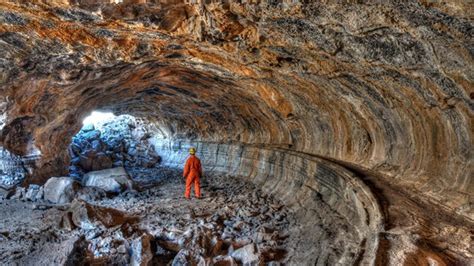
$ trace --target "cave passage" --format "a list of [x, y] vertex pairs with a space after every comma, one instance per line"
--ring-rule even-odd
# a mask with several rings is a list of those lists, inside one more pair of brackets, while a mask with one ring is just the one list
[[72, 139], [69, 149], [69, 155], [71, 159], [71, 163], [69, 169], [69, 176], [75, 177], [79, 179], [83, 177], [84, 173], [118, 167], [124, 167], [130, 172], [136, 172], [136, 169], [151, 169], [159, 165], [161, 158], [156, 151], [155, 142], [156, 135], [148, 129], [146, 121], [141, 120], [129, 115], [124, 115], [116, 116], [111, 113], [105, 113], [93, 111], [89, 116], [84, 119], [82, 128]]
[[[0, 214], [0, 264], [86, 265], [474, 265], [474, 197], [474, 110], [473, 1], [315, 1], [99, 0], [0, 0]], [[195, 147], [204, 169], [202, 184], [203, 199], [184, 200], [182, 171], [191, 147]]]
[[[146, 263], [154, 265], [177, 265], [211, 263], [217, 265], [233, 263], [249, 263], [258, 259], [263, 263], [283, 261], [289, 252], [288, 244], [298, 239], [290, 237], [289, 227], [296, 222], [289, 217], [290, 212], [282, 203], [258, 190], [254, 185], [237, 177], [208, 174], [202, 183], [203, 191], [203, 199], [196, 201], [184, 201], [183, 196], [184, 190], [180, 169], [157, 167], [153, 177], [134, 179], [135, 190], [128, 190], [113, 196], [102, 188], [89, 186], [73, 188], [75, 199], [68, 208], [64, 209], [58, 206], [38, 202], [34, 204], [29, 201], [16, 201], [0, 202], [4, 214], [0, 219], [0, 229], [2, 240], [0, 262], [6, 264], [14, 262], [23, 265], [45, 265], [52, 262], [61, 264], [76, 265], [92, 264], [97, 265], [122, 265]], [[21, 218], [26, 216], [31, 217], [28, 221]]]

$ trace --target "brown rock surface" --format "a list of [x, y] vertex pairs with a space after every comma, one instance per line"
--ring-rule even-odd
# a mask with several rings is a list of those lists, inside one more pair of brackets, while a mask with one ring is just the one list
[[[306, 221], [318, 214], [311, 197], [321, 197], [328, 208], [353, 224], [361, 245], [346, 250], [367, 250], [359, 257], [343, 256], [347, 263], [363, 260], [396, 264], [400, 262], [441, 261], [447, 264], [472, 262], [473, 252], [468, 236], [473, 233], [474, 213], [473, 143], [474, 53], [472, 3], [417, 1], [357, 4], [312, 2], [308, 3], [207, 3], [186, 4], [181, 1], [150, 1], [144, 4], [89, 4], [96, 1], [42, 1], [35, 4], [28, 1], [2, 1], [0, 7], [0, 144], [12, 152], [24, 156], [39, 156], [25, 183], [44, 183], [49, 177], [65, 175], [69, 162], [67, 147], [87, 113], [99, 109], [130, 114], [147, 119], [162, 137], [163, 159], [168, 164], [181, 164], [179, 150], [183, 139], [200, 145], [200, 150], [210, 158], [207, 165], [219, 171], [237, 172], [283, 198], [287, 204], [300, 209], [297, 217]], [[333, 165], [330, 160], [346, 168]]]

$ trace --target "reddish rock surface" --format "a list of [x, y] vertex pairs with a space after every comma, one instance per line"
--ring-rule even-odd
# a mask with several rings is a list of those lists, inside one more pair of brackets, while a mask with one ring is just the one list
[[[101, 109], [146, 118], [163, 140], [163, 159], [170, 164], [180, 163], [171, 149], [183, 141], [198, 144], [211, 155], [221, 154], [220, 147], [230, 152], [229, 162], [217, 156], [211, 167], [240, 172], [244, 176], [275, 176], [285, 184], [293, 180], [312, 182], [312, 175], [331, 161], [347, 168], [317, 174], [315, 191], [338, 199], [330, 202], [333, 209], [340, 210], [349, 207], [351, 201], [336, 192], [349, 191], [362, 180], [371, 195], [358, 201], [381, 206], [371, 223], [376, 224], [383, 219], [382, 240], [368, 239], [377, 243], [367, 258], [392, 264], [436, 261], [448, 264], [473, 262], [472, 247], [465, 244], [466, 235], [472, 234], [474, 221], [473, 116], [474, 73], [472, 3], [417, 1], [408, 1], [379, 4], [307, 3], [202, 3], [187, 4], [180, 1], [151, 1], [147, 3], [99, 4], [95, 1], [26, 1], [3, 1], [0, 6], [0, 144], [18, 156], [39, 156], [25, 183], [44, 183], [49, 177], [66, 175], [69, 164], [67, 149], [73, 135], [80, 130], [82, 119], [93, 110]], [[286, 165], [275, 175], [275, 168], [260, 169], [261, 164], [274, 167], [276, 157], [301, 165], [301, 172], [286, 171], [293, 165]], [[322, 166], [309, 167], [304, 163], [315, 160]], [[334, 189], [333, 180], [341, 180], [340, 189]], [[351, 172], [355, 173], [353, 178], [339, 178]], [[305, 191], [296, 185], [290, 192]], [[361, 231], [364, 236], [370, 226]]]

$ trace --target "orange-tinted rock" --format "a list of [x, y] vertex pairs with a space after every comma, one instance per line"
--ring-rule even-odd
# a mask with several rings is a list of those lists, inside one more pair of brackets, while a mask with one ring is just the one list
[[[94, 109], [105, 109], [147, 118], [164, 136], [175, 141], [189, 139], [203, 143], [232, 143], [282, 149], [290, 154], [297, 153], [329, 159], [368, 176], [366, 181], [394, 188], [405, 196], [447, 212], [471, 224], [474, 218], [473, 201], [473, 92], [472, 19], [466, 10], [472, 9], [472, 4], [417, 1], [377, 4], [307, 3], [202, 3], [189, 4], [184, 1], [150, 1], [146, 4], [92, 4], [79, 1], [81, 9], [67, 1], [41, 1], [47, 4], [28, 5], [24, 0], [0, 3], [0, 105], [2, 109], [0, 140], [2, 146], [17, 154], [26, 155], [41, 150], [41, 157], [28, 182], [44, 182], [48, 177], [66, 174], [69, 157], [66, 150], [72, 136], [79, 130], [82, 118]], [[245, 174], [258, 171], [257, 165], [250, 165]]]

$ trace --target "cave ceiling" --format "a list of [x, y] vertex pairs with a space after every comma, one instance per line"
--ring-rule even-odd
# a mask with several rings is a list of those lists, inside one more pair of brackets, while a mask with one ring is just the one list
[[82, 119], [94, 110], [110, 110], [117, 114], [131, 114], [148, 120], [168, 138], [268, 146], [305, 153], [336, 161], [375, 173], [387, 180], [473, 219], [473, 140], [474, 50], [472, 4], [435, 4], [413, 1], [379, 4], [305, 3], [280, 4], [262, 3], [228, 3], [188, 4], [180, 2], [137, 4], [73, 4], [66, 1], [45, 1], [33, 4], [26, 1], [1, 1], [0, 9], [0, 106], [2, 110], [0, 140], [3, 146], [16, 154], [27, 155], [37, 149], [42, 153], [43, 176], [56, 173], [55, 165], [67, 161], [64, 152], [71, 138], [80, 128]]

